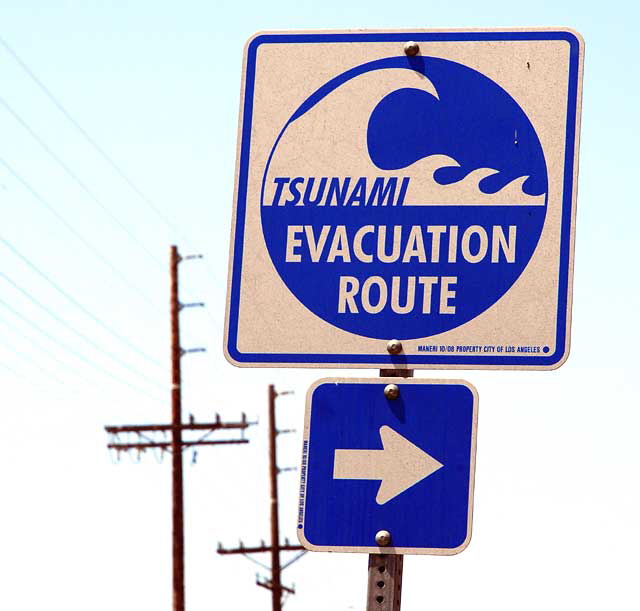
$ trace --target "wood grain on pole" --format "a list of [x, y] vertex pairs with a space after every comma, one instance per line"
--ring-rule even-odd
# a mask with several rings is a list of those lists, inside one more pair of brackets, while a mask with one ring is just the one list
[[275, 401], [277, 394], [273, 385], [270, 385], [268, 390], [269, 396], [269, 469], [271, 496], [271, 580], [272, 602], [272, 611], [281, 611], [282, 603], [281, 569], [280, 564], [279, 527], [278, 502], [278, 484], [277, 477], [278, 473], [276, 449], [276, 441], [277, 433], [275, 413]]
[[172, 405], [172, 434], [171, 441], [172, 463], [172, 542], [173, 564], [173, 611], [184, 611], [185, 607], [184, 576], [184, 527], [183, 482], [182, 436], [181, 419], [181, 352], [179, 326], [178, 271], [179, 255], [176, 246], [171, 246], [170, 253], [170, 302], [171, 338], [172, 387], [171, 391]]

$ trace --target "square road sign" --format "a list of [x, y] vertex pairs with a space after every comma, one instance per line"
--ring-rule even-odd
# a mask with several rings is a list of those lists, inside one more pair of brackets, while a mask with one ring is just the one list
[[[308, 392], [304, 434], [298, 519], [298, 536], [302, 545], [313, 551], [449, 555], [458, 553], [468, 545], [471, 535], [478, 399], [474, 387], [461, 380], [428, 380], [388, 378], [368, 379], [335, 379], [317, 381]], [[391, 534], [390, 546], [378, 546], [376, 536], [382, 530]], [[395, 384], [399, 390], [397, 398], [389, 398], [384, 388], [389, 384]]]
[[[583, 41], [576, 32], [561, 29], [542, 29], [369, 31], [260, 33], [248, 41], [245, 51], [224, 353], [237, 366], [465, 368], [556, 368], [568, 357], [569, 346], [583, 51]], [[401, 353], [389, 354], [386, 344], [393, 339], [401, 340]], [[412, 56], [404, 50], [409, 40], [414, 43]]]

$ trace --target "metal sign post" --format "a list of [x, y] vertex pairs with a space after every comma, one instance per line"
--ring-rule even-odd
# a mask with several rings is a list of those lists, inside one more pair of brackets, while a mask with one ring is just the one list
[[[403, 566], [403, 556], [399, 554], [369, 554], [368, 561], [368, 571], [367, 602], [366, 611], [400, 611], [401, 605]], [[396, 370], [380, 370], [380, 377], [401, 377], [408, 378], [413, 377], [413, 370], [404, 369]], [[386, 531], [382, 532], [378, 542], [388, 544], [392, 542]]]
[[367, 602], [366, 611], [400, 611], [401, 607], [403, 564], [403, 555], [396, 555], [369, 554], [368, 573]]

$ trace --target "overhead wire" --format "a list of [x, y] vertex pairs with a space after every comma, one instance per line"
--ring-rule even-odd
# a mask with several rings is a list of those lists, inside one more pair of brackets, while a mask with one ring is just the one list
[[46, 96], [63, 115], [82, 135], [85, 139], [99, 154], [134, 192], [153, 210], [157, 217], [163, 221], [168, 227], [172, 229], [179, 235], [180, 233], [155, 205], [135, 184], [113, 159], [87, 132], [73, 117], [56, 97], [44, 84], [30, 68], [18, 55], [0, 35], [0, 43], [5, 49], [14, 59]]
[[[57, 364], [61, 364], [61, 355], [50, 349], [41, 342], [37, 341], [14, 324], [10, 324], [6, 318], [0, 316], [0, 321], [15, 335], [20, 337], [30, 345], [34, 353], [46, 355]], [[86, 390], [95, 395], [97, 389], [102, 396], [106, 396], [111, 389], [105, 386], [104, 382], [87, 378], [77, 367], [65, 363], [65, 372], [71, 372], [71, 375], [80, 380], [84, 385], [75, 382], [75, 387], [82, 390]], [[135, 405], [129, 406], [128, 410], [138, 413], [142, 417], [144, 417], [144, 412]], [[18, 353], [13, 347], [9, 347], [5, 344], [11, 354]], [[23, 375], [18, 375], [31, 383], [32, 383], [34, 378], [28, 378]], [[62, 384], [65, 388], [69, 387], [68, 381], [64, 380]], [[23, 361], [26, 356], [22, 353]], [[40, 385], [40, 390], [45, 390]], [[44, 369], [36, 365], [40, 370]], [[34, 359], [29, 359], [32, 363]], [[61, 382], [57, 377], [57, 382]]]
[[[28, 383], [29, 387], [35, 387], [45, 393], [50, 393], [50, 389], [43, 386], [37, 381], [33, 380], [33, 378], [26, 375], [15, 369], [6, 363], [1, 361], [0, 362], [0, 366], [11, 373], [12, 375], [22, 379]], [[56, 394], [56, 399], [62, 399], [61, 396]]]
[[148, 383], [160, 389], [165, 389], [162, 385], [139, 370], [126, 363], [116, 355], [106, 349], [79, 331], [60, 316], [42, 303], [3, 272], [0, 272], [0, 276], [31, 302], [42, 310], [64, 327], [70, 331], [75, 335], [90, 345], [96, 350], [109, 358], [134, 375], [144, 380]]
[[[57, 375], [53, 374], [24, 352], [20, 351], [4, 342], [5, 348], [12, 354], [33, 365], [46, 376], [54, 379], [58, 384], [54, 386], [57, 399], [64, 401], [68, 398], [61, 393], [60, 389], [70, 390], [76, 393], [80, 391], [95, 396], [99, 392], [101, 398], [108, 396], [110, 389], [101, 382], [90, 380], [80, 371], [75, 367], [66, 367], [64, 375], [72, 375], [75, 379], [60, 379]], [[51, 350], [14, 325], [10, 325], [6, 318], [0, 317], [0, 321], [15, 335], [19, 336], [31, 346], [33, 354], [46, 355], [58, 364], [60, 363], [60, 355]], [[18, 377], [26, 381], [30, 387], [35, 386], [46, 394], [47, 398], [51, 396], [51, 390], [35, 382], [35, 376], [26, 376], [0, 361], [2, 366]], [[138, 407], [137, 402], [132, 405], [128, 405], [127, 410], [138, 414], [141, 418], [145, 417], [144, 411]], [[37, 380], [42, 379], [38, 375]]]
[[[60, 401], [65, 401], [65, 396], [61, 392], [62, 389], [69, 389], [70, 385], [77, 393], [77, 390], [87, 390], [96, 386], [96, 383], [91, 383], [82, 376], [80, 376], [87, 384], [86, 389], [74, 382], [70, 383], [71, 381], [67, 379], [62, 379], [56, 374], [44, 367], [29, 354], [23, 351], [19, 350], [14, 346], [10, 346], [5, 342], [0, 342], [8, 352], [34, 367], [40, 372], [38, 380], [42, 379], [42, 375], [49, 378], [55, 382], [54, 391], [56, 399]], [[0, 363], [6, 369], [15, 375], [27, 381], [29, 386], [35, 386], [40, 390], [46, 394], [47, 398], [51, 397], [51, 389], [43, 386], [35, 381], [33, 376], [29, 377], [17, 371], [5, 363]], [[33, 343], [27, 335], [11, 327], [12, 331]], [[140, 414], [143, 413], [134, 406], [131, 411], [136, 411]], [[56, 356], [50, 351], [47, 351], [55, 360]], [[72, 369], [73, 374], [79, 375], [77, 370]]]
[[21, 358], [25, 361], [29, 363], [41, 372], [41, 373], [55, 381], [55, 382], [61, 386], [65, 385], [64, 381], [54, 373], [51, 372], [45, 368], [43, 366], [30, 356], [21, 351], [16, 349], [15, 346], [10, 346], [6, 343], [2, 342], [6, 349], [10, 351], [12, 355], [17, 356]]
[[85, 238], [43, 197], [24, 179], [13, 168], [4, 158], [0, 157], [0, 162], [15, 179], [37, 200], [71, 233], [106, 266], [131, 290], [141, 297], [145, 302], [155, 309], [158, 306], [135, 285], [131, 283], [121, 271], [117, 268]]
[[[106, 258], [94, 248], [70, 225], [66, 221], [43, 197], [32, 188], [30, 184], [21, 177], [4, 159], [0, 157], [0, 162], [9, 172], [15, 178], [41, 203], [72, 233], [104, 263], [122, 279], [126, 285], [132, 288], [157, 310], [160, 311], [154, 302], [150, 300], [134, 286], [130, 284]], [[103, 348], [99, 347], [96, 343], [86, 337], [85, 339], [100, 351], [105, 352]], [[159, 388], [164, 388], [154, 380], [153, 384]], [[71, 299], [75, 302], [78, 302], [67, 293], [66, 297]], [[107, 355], [113, 358], [113, 355], [109, 354]], [[93, 319], [95, 315], [90, 315]], [[68, 323], [63, 323], [68, 327]], [[74, 333], [78, 334], [73, 328]], [[6, 275], [2, 274], [6, 279]]]
[[[113, 270], [120, 279], [124, 281], [125, 285], [134, 290], [158, 313], [163, 317], [166, 313], [160, 309], [156, 303], [139, 290], [139, 288], [132, 284], [115, 268], [111, 265], [101, 253], [90, 246], [75, 229], [66, 222], [62, 216], [55, 212], [52, 206], [49, 205], [4, 159], [0, 158], [0, 161], [11, 174], [37, 199], [43, 204], [86, 246], [104, 263]], [[54, 282], [34, 265], [4, 238], [0, 236], [0, 240], [35, 271], [51, 285], [79, 308], [101, 326], [147, 360], [151, 360], [154, 364], [159, 365], [158, 361], [154, 359], [134, 345], [128, 340], [111, 328], [89, 311], [67, 292]]]
[[164, 401], [165, 399], [158, 396], [145, 389], [141, 388], [127, 380], [115, 374], [104, 367], [88, 358], [64, 342], [50, 334], [50, 333], [22, 314], [5, 301], [0, 298], [0, 303], [14, 315], [28, 325], [34, 328], [40, 333], [72, 355], [94, 369], [116, 381], [143, 395], [158, 401]]
[[[0, 316], [0, 321], [14, 334], [20, 337], [31, 345], [38, 353], [45, 354], [52, 358], [59, 364], [60, 362], [60, 355], [42, 344], [34, 341], [34, 339], [26, 333], [14, 325], [11, 325], [6, 318]], [[69, 367], [70, 370], [84, 382], [88, 385], [95, 383], [82, 375], [82, 373], [73, 367]], [[12, 348], [10, 351], [13, 352]]]
[[24, 119], [9, 105], [7, 101], [0, 97], [0, 103], [13, 117], [31, 136], [40, 146], [56, 163], [115, 224], [163, 271], [165, 270], [164, 264], [130, 231], [128, 227], [115, 216], [95, 194], [79, 177], [46, 143]]
[[[129, 187], [154, 213], [165, 225], [188, 244], [192, 241], [170, 221], [144, 192], [140, 189], [120, 166], [74, 118], [56, 97], [0, 35], [0, 43], [63, 116], [74, 126], [90, 145]], [[25, 180], [1, 157], [0, 161], [13, 176], [72, 233], [129, 288], [133, 290], [157, 311], [159, 310], [154, 302], [149, 299], [100, 253], [94, 248]], [[1, 100], [5, 108], [58, 164], [85, 192], [97, 204], [108, 214], [111, 219], [157, 262], [155, 256], [146, 249], [104, 205], [70, 167], [63, 162], [60, 158], [13, 108], [3, 100]], [[216, 330], [220, 321], [215, 321], [209, 308], [205, 308], [205, 313]], [[217, 274], [206, 260], [205, 263], [215, 278]]]
[[[176, 228], [174, 224], [169, 220], [153, 202], [150, 198], [146, 196], [143, 192], [114, 160], [91, 136], [70, 113], [50, 90], [18, 55], [12, 47], [0, 36], [0, 43], [64, 117], [72, 124], [92, 147], [115, 172], [124, 181], [167, 227], [171, 229], [180, 237], [185, 238], [184, 234]], [[185, 240], [187, 243], [191, 240]]]
[[[5, 109], [30, 135], [40, 146], [56, 163], [114, 223], [146, 254], [148, 258], [156, 264], [160, 271], [164, 272], [166, 268], [165, 264], [142, 243], [117, 216], [112, 213], [106, 205], [102, 202], [82, 179], [60, 157], [38, 134], [29, 124], [4, 98], [0, 97], [0, 103]], [[164, 315], [154, 302], [144, 299], [153, 306], [156, 311]]]
[[[154, 213], [163, 223], [187, 244], [193, 242], [167, 218], [151, 199], [137, 185], [113, 158], [104, 149], [78, 122], [52, 92], [8, 43], [0, 35], [0, 43], [11, 56], [50, 101], [66, 119], [84, 138], [90, 145], [125, 183]], [[215, 328], [220, 321], [215, 321], [209, 309], [205, 312]], [[205, 259], [205, 263], [215, 278], [219, 279], [219, 275]]]
[[65, 290], [56, 282], [46, 274], [38, 267], [18, 251], [7, 239], [0, 235], [0, 241], [16, 256], [26, 264], [46, 282], [62, 295], [70, 302], [83, 312], [87, 316], [110, 334], [139, 355], [158, 367], [165, 369], [156, 358], [152, 357], [119, 333], [96, 316], [82, 304]]

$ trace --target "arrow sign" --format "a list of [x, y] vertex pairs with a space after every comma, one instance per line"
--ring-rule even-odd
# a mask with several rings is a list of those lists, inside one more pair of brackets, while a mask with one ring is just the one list
[[[452, 555], [466, 548], [471, 536], [478, 392], [463, 380], [424, 380], [389, 378], [331, 378], [317, 381], [310, 389], [307, 398], [300, 478], [297, 531], [301, 544], [308, 550], [341, 552]], [[381, 529], [392, 534], [392, 547], [380, 547], [374, 538]], [[385, 385], [395, 383], [401, 391], [394, 401], [384, 394]]]
[[379, 432], [383, 447], [383, 450], [335, 449], [333, 479], [381, 480], [376, 499], [377, 505], [383, 505], [417, 483], [443, 467], [441, 463], [388, 426], [380, 426]]

